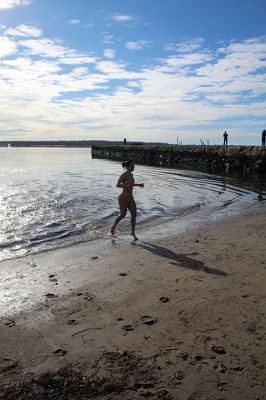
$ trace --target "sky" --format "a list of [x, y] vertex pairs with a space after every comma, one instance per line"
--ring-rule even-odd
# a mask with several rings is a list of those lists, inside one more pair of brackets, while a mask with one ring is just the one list
[[266, 0], [46, 0], [0, 0], [0, 140], [122, 140], [192, 144], [200, 144], [200, 140], [214, 144], [221, 144], [223, 132], [227, 131], [230, 144], [259, 145], [262, 130], [266, 128]]

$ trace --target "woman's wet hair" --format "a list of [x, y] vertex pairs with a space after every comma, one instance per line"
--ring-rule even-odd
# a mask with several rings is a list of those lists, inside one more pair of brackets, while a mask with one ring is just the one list
[[122, 167], [128, 169], [129, 167], [133, 162], [130, 160], [126, 161], [123, 161], [122, 163]]

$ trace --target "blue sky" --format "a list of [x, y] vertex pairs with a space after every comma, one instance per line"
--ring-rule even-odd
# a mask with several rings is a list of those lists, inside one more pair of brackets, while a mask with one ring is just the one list
[[0, 0], [0, 140], [88, 140], [92, 139], [121, 140], [125, 137], [129, 140], [154, 141], [176, 143], [177, 138], [184, 144], [199, 144], [201, 139], [212, 144], [220, 143], [223, 132], [227, 129], [230, 144], [260, 144], [260, 132], [266, 128], [266, 34], [265, 30], [266, 4], [264, 0], [62, 0]]

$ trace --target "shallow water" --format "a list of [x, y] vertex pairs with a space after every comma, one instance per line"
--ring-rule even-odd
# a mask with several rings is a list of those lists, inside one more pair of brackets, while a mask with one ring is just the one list
[[[123, 171], [120, 163], [92, 158], [90, 149], [86, 148], [0, 148], [0, 207], [1, 213], [0, 260], [13, 258], [89, 240], [107, 237], [110, 225], [118, 213], [117, 196], [120, 192], [116, 187], [117, 179]], [[175, 219], [182, 220], [184, 216], [191, 215], [207, 217], [210, 213], [214, 216], [226, 213], [226, 209], [240, 210], [244, 207], [249, 207], [257, 201], [256, 185], [249, 184], [249, 190], [244, 188], [242, 182], [226, 177], [220, 177], [193, 171], [185, 171], [137, 165], [134, 172], [135, 182], [145, 184], [145, 189], [135, 188], [135, 197], [138, 209], [138, 228], [157, 227], [153, 230], [159, 235], [163, 223]], [[125, 234], [128, 229], [129, 220], [127, 217], [119, 226], [120, 233]]]

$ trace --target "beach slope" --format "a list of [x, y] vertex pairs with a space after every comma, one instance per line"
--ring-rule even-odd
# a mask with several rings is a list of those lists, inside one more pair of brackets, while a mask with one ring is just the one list
[[[73, 247], [62, 252], [57, 251], [22, 259], [11, 273], [6, 270], [13, 262], [0, 264], [1, 282], [0, 294], [6, 305], [1, 307], [2, 313], [0, 324], [0, 399], [130, 399], [231, 400], [263, 400], [266, 396], [265, 369], [266, 262], [265, 256], [266, 218], [264, 203], [260, 203], [244, 215], [227, 220], [216, 226], [196, 230], [158, 241], [140, 240], [136, 243], [119, 241], [105, 247], [92, 248], [83, 244], [81, 253]], [[15, 312], [18, 302], [27, 304], [27, 300], [31, 305]], [[24, 298], [18, 288], [24, 286]], [[32, 299], [29, 294], [35, 289], [36, 293]]]

